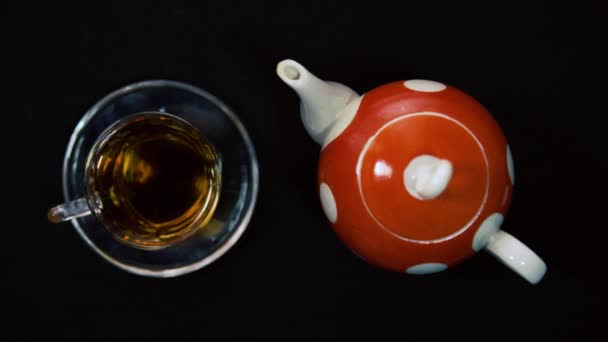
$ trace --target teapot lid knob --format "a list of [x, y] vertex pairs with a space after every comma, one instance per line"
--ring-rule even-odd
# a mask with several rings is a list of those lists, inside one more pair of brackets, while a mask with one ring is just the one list
[[428, 200], [433, 199], [443, 193], [452, 177], [453, 169], [452, 163], [445, 159], [440, 159], [432, 155], [424, 154], [411, 160], [405, 169], [403, 175], [404, 184], [408, 192], [417, 199], [424, 200]]

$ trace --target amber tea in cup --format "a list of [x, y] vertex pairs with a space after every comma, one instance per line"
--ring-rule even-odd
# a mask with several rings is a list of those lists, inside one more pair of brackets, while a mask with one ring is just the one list
[[49, 212], [49, 219], [54, 222], [61, 222], [93, 212], [116, 239], [136, 248], [155, 249], [166, 247], [183, 240], [208, 223], [212, 216], [220, 195], [221, 177], [221, 161], [214, 147], [192, 126], [182, 119], [166, 113], [146, 112], [125, 117], [112, 125], [100, 135], [88, 156], [85, 174], [86, 194], [84, 198], [52, 208]]

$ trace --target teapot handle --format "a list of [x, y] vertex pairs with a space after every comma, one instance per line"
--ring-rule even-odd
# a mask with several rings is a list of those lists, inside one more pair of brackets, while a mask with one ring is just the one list
[[485, 249], [514, 271], [533, 284], [538, 283], [543, 277], [546, 272], [547, 267], [543, 260], [529, 248], [515, 237], [501, 230], [499, 230], [489, 238], [488, 242]]

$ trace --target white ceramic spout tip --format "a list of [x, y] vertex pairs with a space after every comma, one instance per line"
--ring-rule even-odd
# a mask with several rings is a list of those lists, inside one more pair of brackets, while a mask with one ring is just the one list
[[283, 68], [283, 72], [287, 78], [291, 79], [292, 80], [296, 80], [300, 78], [300, 72], [296, 67], [289, 65], [288, 65]]
[[278, 76], [286, 83], [290, 85], [293, 85], [301, 79], [306, 71], [304, 67], [298, 63], [290, 59], [286, 59], [278, 63], [276, 70]]
[[309, 135], [318, 143], [324, 146], [328, 143], [328, 137], [334, 138], [342, 132], [350, 122], [357, 110], [358, 106], [354, 106], [350, 103], [358, 103], [359, 96], [350, 88], [339, 83], [323, 81], [317, 77], [296, 61], [289, 59], [285, 59], [277, 64], [276, 73], [283, 82], [294, 90], [300, 98], [300, 113], [305, 128]]

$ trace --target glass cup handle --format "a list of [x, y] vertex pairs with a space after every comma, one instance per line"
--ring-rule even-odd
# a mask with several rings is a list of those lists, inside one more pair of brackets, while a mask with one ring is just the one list
[[49, 221], [53, 223], [58, 223], [89, 215], [92, 213], [87, 203], [87, 198], [80, 198], [73, 201], [62, 204], [49, 209], [47, 216]]

